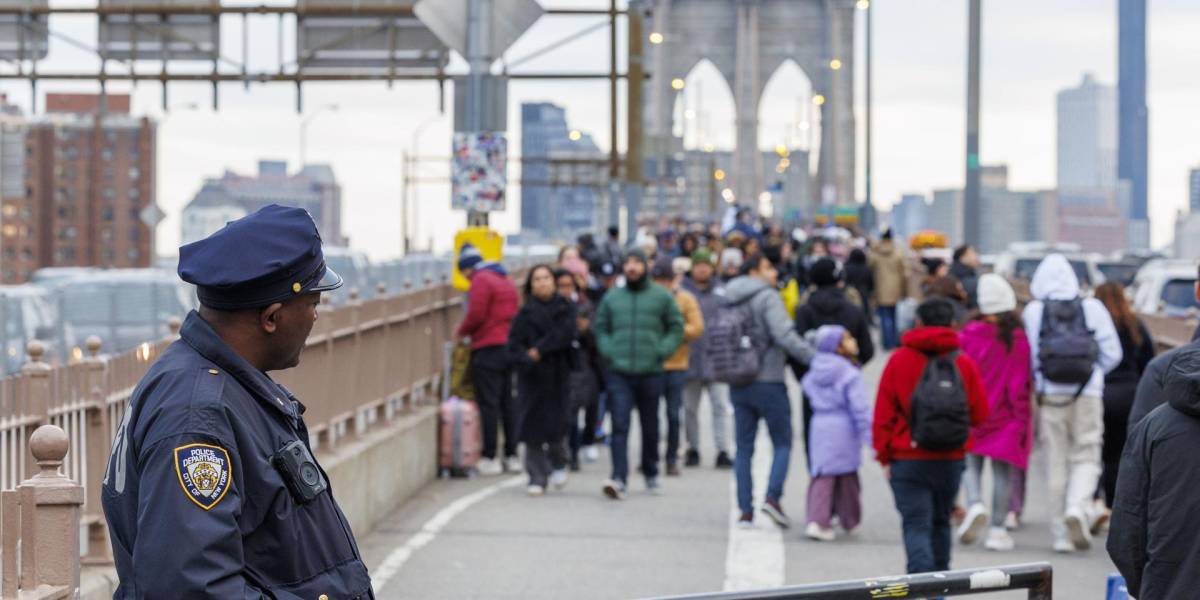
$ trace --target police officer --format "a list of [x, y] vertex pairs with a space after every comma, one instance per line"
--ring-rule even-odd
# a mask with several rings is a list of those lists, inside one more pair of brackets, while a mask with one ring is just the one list
[[103, 485], [102, 503], [108, 523], [120, 585], [113, 599], [213, 599], [344, 600], [374, 598], [371, 582], [348, 523], [332, 495], [327, 476], [312, 456], [302, 415], [305, 406], [265, 373], [297, 366], [307, 338], [315, 322], [321, 293], [341, 287], [342, 279], [325, 265], [319, 233], [311, 216], [302, 209], [272, 205], [229, 224], [206, 239], [180, 247], [179, 276], [196, 287], [202, 308], [187, 315], [177, 340], [152, 367], [134, 391], [115, 441]]

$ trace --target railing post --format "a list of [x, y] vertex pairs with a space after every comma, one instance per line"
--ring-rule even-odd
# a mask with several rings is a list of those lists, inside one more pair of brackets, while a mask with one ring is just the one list
[[[29, 415], [36, 417], [38, 425], [49, 423], [49, 409], [51, 401], [51, 382], [50, 378], [52, 367], [42, 360], [45, 350], [43, 343], [37, 340], [30, 340], [26, 346], [28, 361], [22, 367], [21, 371], [24, 379], [23, 400]], [[34, 463], [26, 463], [25, 476], [32, 476], [37, 472]]]
[[79, 583], [80, 512], [84, 499], [84, 491], [81, 485], [63, 475], [60, 468], [69, 448], [68, 435], [60, 427], [44, 424], [35, 431], [30, 440], [30, 448], [40, 471], [21, 485], [22, 519], [22, 555], [21, 576], [22, 586], [30, 590], [46, 586], [78, 591]]
[[346, 309], [350, 311], [352, 328], [354, 332], [352, 358], [352, 376], [345, 383], [344, 397], [354, 404], [353, 411], [354, 432], [357, 437], [364, 434], [367, 428], [367, 421], [362, 407], [358, 405], [362, 399], [359, 395], [359, 389], [363, 386], [361, 381], [364, 370], [363, 358], [362, 313], [362, 303], [360, 299], [360, 291], [356, 288], [351, 288], [349, 292], [349, 302]]
[[[89, 399], [86, 420], [86, 452], [88, 481], [84, 482], [86, 497], [84, 511], [88, 534], [87, 541], [87, 551], [83, 561], [88, 564], [112, 564], [111, 550], [101, 505], [101, 487], [100, 482], [107, 467], [107, 458], [111, 448], [111, 426], [106, 394], [108, 361], [99, 354], [102, 343], [99, 337], [91, 336], [85, 342], [87, 354], [83, 361], [85, 370], [84, 379], [86, 395]], [[179, 319], [173, 319], [167, 323], [173, 335], [177, 335], [179, 328]]]
[[[328, 324], [332, 316], [333, 308], [331, 295], [326, 293], [321, 295], [320, 303], [317, 308], [319, 321], [324, 321]], [[334, 368], [333, 356], [334, 352], [333, 336], [329, 335], [321, 346], [326, 360], [322, 363], [328, 365], [330, 369]], [[331, 376], [324, 378], [325, 390], [323, 398], [329, 401], [336, 397], [335, 393], [338, 382], [338, 378]], [[335, 423], [327, 423], [325, 431], [325, 442], [330, 449], [335, 446], [338, 436], [337, 428]], [[334, 331], [332, 324], [329, 324], [326, 331]], [[321, 445], [318, 437], [318, 443], [313, 444], [314, 448]]]
[[[436, 401], [432, 398], [433, 392], [432, 384], [437, 358], [441, 351], [437, 346], [433, 331], [435, 314], [427, 307], [422, 319], [423, 323], [423, 333], [426, 339], [427, 352], [421, 364], [426, 367], [425, 372], [420, 374], [424, 383], [420, 393], [421, 403], [427, 405]], [[434, 303], [434, 294], [430, 293], [433, 280], [431, 276], [426, 275], [424, 279], [423, 296], [426, 302]]]
[[[411, 279], [406, 279], [403, 284], [404, 291], [402, 292], [405, 298], [403, 305], [408, 315], [401, 325], [401, 342], [407, 346], [415, 337], [415, 319], [412, 314], [414, 310], [413, 294], [413, 284]], [[416, 407], [415, 388], [414, 383], [416, 378], [415, 376], [414, 361], [408, 360], [402, 364], [403, 377], [402, 382], [402, 396], [401, 409], [407, 413]]]

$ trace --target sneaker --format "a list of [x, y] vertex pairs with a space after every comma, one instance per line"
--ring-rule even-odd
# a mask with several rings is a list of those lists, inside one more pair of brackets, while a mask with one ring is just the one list
[[991, 527], [983, 546], [988, 550], [998, 552], [1008, 552], [1013, 550], [1015, 546], [1015, 542], [1006, 529], [1002, 527]]
[[1021, 525], [1019, 516], [1014, 512], [1009, 512], [1005, 518], [1004, 527], [1009, 531], [1014, 531], [1019, 529]]
[[525, 470], [522, 462], [518, 456], [510, 456], [505, 459], [503, 467], [505, 471], [516, 474], [521, 473]]
[[806, 537], [815, 541], [830, 542], [836, 540], [836, 534], [833, 528], [822, 528], [818, 523], [812, 522], [807, 525], [805, 533]]
[[754, 518], [753, 513], [743, 513], [739, 519], [737, 523], [737, 527], [744, 530], [753, 529], [754, 527]]
[[734, 465], [732, 458], [726, 452], [722, 451], [718, 455], [716, 459], [715, 467], [719, 469], [732, 469]]
[[677, 477], [681, 475], [681, 470], [677, 464], [668, 464], [666, 467], [666, 475], [672, 477]]
[[970, 545], [975, 543], [983, 532], [988, 520], [988, 512], [982, 504], [976, 503], [969, 508], [962, 522], [957, 529], [956, 537], [962, 545]]
[[1098, 535], [1104, 531], [1107, 527], [1111, 518], [1111, 511], [1106, 508], [1096, 511], [1091, 520], [1089, 528], [1091, 534], [1094, 536]]
[[599, 451], [596, 445], [591, 445], [586, 447], [583, 451], [583, 458], [585, 462], [589, 463], [593, 463], [597, 461], [599, 457]]
[[786, 529], [790, 528], [791, 524], [791, 520], [783, 511], [777, 500], [771, 499], [767, 499], [764, 504], [761, 510], [765, 514], [781, 528]]
[[647, 492], [653, 495], [661, 495], [662, 491], [661, 486], [657, 477], [646, 477], [646, 486]]
[[501, 464], [494, 459], [486, 458], [481, 458], [477, 464], [476, 469], [479, 475], [484, 476], [497, 476], [503, 474], [503, 468]]
[[694, 449], [687, 449], [685, 456], [685, 463], [684, 463], [686, 467], [696, 467], [700, 465], [700, 456], [698, 451]]
[[562, 470], [556, 470], [552, 472], [549, 478], [549, 483], [557, 490], [562, 490], [566, 485], [568, 481], [568, 472], [564, 469]]
[[1077, 550], [1087, 550], [1091, 548], [1092, 542], [1092, 537], [1088, 525], [1088, 521], [1081, 511], [1076, 508], [1069, 509], [1064, 517], [1064, 522], [1070, 540]]
[[529, 485], [527, 488], [527, 494], [531, 497], [542, 497], [545, 493], [545, 489], [543, 486], [535, 485]]
[[1054, 552], [1066, 554], [1075, 552], [1076, 548], [1069, 536], [1067, 528], [1063, 520], [1057, 520], [1051, 524], [1051, 532], [1054, 540], [1052, 545]]
[[604, 485], [603, 492], [607, 497], [613, 500], [623, 500], [625, 495], [625, 484], [614, 480], [607, 480]]

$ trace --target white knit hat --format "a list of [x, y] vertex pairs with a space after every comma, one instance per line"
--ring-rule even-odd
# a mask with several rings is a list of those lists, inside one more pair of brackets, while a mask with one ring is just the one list
[[979, 279], [977, 289], [977, 301], [981, 313], [985, 315], [995, 315], [1013, 311], [1017, 308], [1017, 302], [1015, 292], [1009, 283], [1001, 276], [989, 273], [984, 275]]

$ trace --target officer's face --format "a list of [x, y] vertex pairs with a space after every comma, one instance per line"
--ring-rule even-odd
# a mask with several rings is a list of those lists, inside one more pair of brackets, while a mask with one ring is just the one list
[[301, 353], [317, 319], [317, 308], [320, 302], [320, 293], [310, 293], [281, 304], [273, 305], [264, 310], [264, 329], [270, 334], [272, 361], [270, 370], [280, 370], [294, 367], [299, 364]]

